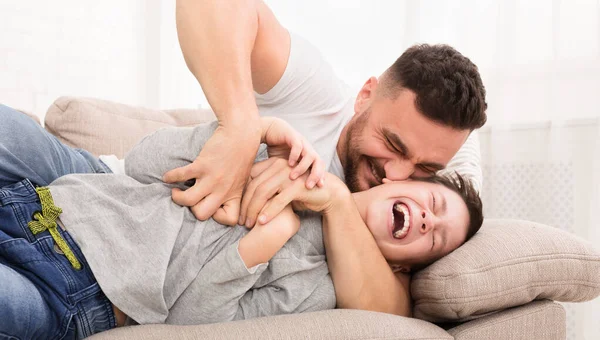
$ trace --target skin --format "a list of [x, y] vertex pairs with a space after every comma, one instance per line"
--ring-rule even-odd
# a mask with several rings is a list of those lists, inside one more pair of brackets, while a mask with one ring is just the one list
[[[289, 54], [290, 38], [288, 32], [281, 26], [263, 1], [249, 0], [177, 0], [176, 19], [179, 42], [187, 65], [200, 84], [207, 99], [219, 122], [218, 128], [192, 164], [164, 173], [164, 181], [169, 183], [184, 182], [190, 179], [196, 179], [193, 187], [185, 191], [174, 189], [172, 193], [173, 200], [180, 205], [189, 206], [198, 219], [205, 220], [211, 217], [222, 224], [233, 225], [239, 221], [242, 192], [260, 142], [260, 121], [253, 91], [264, 93], [274, 86], [281, 77], [286, 67]], [[319, 185], [324, 172], [324, 165], [318, 160], [299, 162], [298, 155], [290, 154], [290, 165], [296, 165], [296, 172], [301, 175], [312, 164], [311, 175], [306, 182], [308, 188]]]
[[[250, 217], [246, 210], [240, 208], [240, 201], [244, 184], [249, 175], [259, 139], [259, 123], [253, 92], [265, 93], [275, 86], [283, 74], [289, 57], [290, 35], [264, 3], [258, 0], [177, 0], [177, 27], [180, 44], [188, 67], [198, 80], [219, 120], [219, 129], [206, 145], [196, 161], [190, 166], [173, 170], [165, 175], [166, 182], [185, 181], [191, 178], [197, 179], [195, 186], [185, 192], [173, 191], [173, 200], [182, 205], [191, 206], [195, 216], [202, 219], [212, 216], [221, 223], [228, 224], [246, 221], [246, 225], [253, 226], [261, 209], [254, 209]], [[370, 78], [358, 94], [355, 105], [355, 116], [345, 128], [337, 145], [337, 150], [344, 168], [352, 169], [351, 162], [356, 164], [356, 184], [350, 189], [366, 189], [382, 182], [384, 177], [395, 180], [420, 176], [416, 166], [428, 162], [438, 162], [444, 167], [467, 137], [468, 131], [450, 131], [428, 120], [417, 111], [411, 98], [404, 92], [395, 97], [386, 97], [377, 93], [378, 79]], [[393, 273], [357, 210], [347, 187], [339, 186], [335, 199], [324, 214], [324, 236], [330, 270], [336, 289], [337, 307], [378, 311], [407, 316], [410, 312], [409, 276]], [[382, 127], [388, 127], [403, 138], [410, 152], [403, 156], [386, 146], [381, 134]], [[312, 168], [310, 176], [302, 177], [302, 187], [319, 191], [324, 171], [323, 167], [317, 166]], [[275, 189], [280, 199], [294, 196], [281, 187]], [[369, 159], [379, 175], [376, 180], [370, 180]], [[286, 174], [285, 180], [294, 179], [304, 172], [296, 170]], [[278, 214], [266, 214], [260, 224], [266, 223]], [[357, 124], [358, 118], [364, 118], [367, 111], [366, 125]], [[287, 203], [272, 211], [281, 212]], [[351, 156], [348, 150], [355, 149], [357, 153]], [[325, 178], [326, 186], [335, 183]], [[287, 185], [283, 178], [277, 185]], [[354, 127], [354, 135], [348, 132]], [[258, 196], [265, 195], [258, 190]], [[235, 170], [225, 172], [220, 169]]]
[[[384, 257], [392, 264], [397, 265], [407, 271], [414, 264], [431, 263], [448, 254], [465, 242], [469, 223], [469, 215], [466, 205], [460, 196], [455, 192], [443, 185], [419, 181], [407, 180], [408, 181], [389, 182], [362, 192], [352, 194], [360, 213]], [[397, 239], [392, 236], [392, 207], [399, 202], [405, 204], [410, 212], [410, 223], [407, 235], [401, 239]]]
[[355, 115], [343, 130], [337, 145], [337, 151], [345, 171], [346, 183], [352, 192], [362, 191], [382, 183], [383, 178], [398, 180], [427, 177], [444, 168], [466, 140], [470, 132], [469, 130], [459, 130], [439, 124], [429, 119], [419, 112], [415, 105], [415, 93], [409, 90], [396, 90], [394, 95], [380, 89], [380, 81], [373, 76], [364, 84], [355, 101]]
[[[411, 316], [410, 280], [409, 271], [414, 264], [428, 263], [450, 252], [464, 242], [467, 233], [468, 217], [466, 206], [458, 194], [438, 184], [432, 184], [415, 181], [393, 182], [386, 180], [384, 184], [366, 191], [352, 194], [344, 183], [334, 175], [326, 173], [325, 180], [327, 184], [323, 188], [306, 189], [302, 182], [290, 180], [288, 175], [290, 168], [283, 159], [270, 158], [253, 166], [251, 178], [244, 196], [246, 202], [253, 202], [274, 188], [281, 191], [267, 202], [261, 214], [275, 216], [291, 203], [295, 210], [308, 210], [320, 212], [323, 217], [323, 233], [330, 272], [334, 283], [338, 307], [379, 311], [405, 316]], [[392, 205], [398, 201], [406, 203], [414, 213], [412, 227], [407, 236], [401, 240], [392, 239], [390, 222]], [[431, 248], [434, 236], [439, 244]], [[436, 207], [433, 208], [433, 194], [436, 198]], [[444, 234], [447, 242], [442, 241]]]

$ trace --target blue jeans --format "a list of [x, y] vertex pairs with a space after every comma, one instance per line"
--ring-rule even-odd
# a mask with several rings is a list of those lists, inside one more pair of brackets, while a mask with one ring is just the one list
[[24, 180], [0, 189], [0, 339], [80, 339], [116, 327], [116, 322], [111, 303], [103, 293], [78, 246], [67, 232], [59, 228], [59, 232], [65, 240], [81, 264], [81, 268], [77, 271], [55, 244], [54, 240], [47, 230], [34, 235], [27, 226], [34, 212], [42, 210], [37, 193], [29, 180]]
[[46, 186], [59, 177], [71, 173], [101, 173], [112, 172], [99, 159], [85, 150], [73, 148], [65, 145], [29, 117], [11, 108], [0, 104], [0, 187], [28, 179], [34, 184], [40, 186]]

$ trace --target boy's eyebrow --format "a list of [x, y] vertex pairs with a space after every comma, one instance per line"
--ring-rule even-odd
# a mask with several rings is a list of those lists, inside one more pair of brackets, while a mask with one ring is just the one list
[[447, 212], [447, 201], [445, 196], [443, 195], [439, 195], [442, 197], [441, 201], [441, 210], [443, 214], [446, 214]]

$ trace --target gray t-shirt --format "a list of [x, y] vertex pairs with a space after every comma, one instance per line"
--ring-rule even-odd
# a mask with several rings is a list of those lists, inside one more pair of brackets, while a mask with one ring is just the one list
[[[221, 225], [211, 219], [203, 222], [196, 219], [188, 208], [179, 206], [171, 201], [171, 185], [162, 183], [162, 175], [168, 170], [191, 163], [217, 127], [215, 122], [193, 128], [164, 128], [143, 139], [126, 157], [126, 175], [75, 174], [62, 177], [51, 183], [50, 188], [56, 204], [64, 210], [60, 220], [79, 245], [103, 291], [112, 303], [138, 323], [198, 324], [243, 319], [271, 315], [330, 309], [335, 307], [335, 293], [326, 263], [322, 232], [321, 216], [314, 213], [304, 213], [300, 215], [301, 228], [268, 263], [247, 269], [238, 252], [238, 241], [249, 231], [242, 226], [230, 227]], [[266, 158], [266, 149], [261, 147], [257, 160]]]

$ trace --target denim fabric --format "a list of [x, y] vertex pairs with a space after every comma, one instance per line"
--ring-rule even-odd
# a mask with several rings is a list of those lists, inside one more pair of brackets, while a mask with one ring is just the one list
[[116, 322], [111, 303], [101, 290], [82, 253], [70, 235], [58, 227], [59, 231], [82, 265], [81, 270], [75, 270], [51, 237], [50, 233], [46, 231], [33, 235], [27, 225], [34, 212], [42, 210], [34, 187], [28, 179], [0, 189], [0, 312], [0, 339], [80, 339], [116, 327]]
[[0, 104], [0, 187], [15, 183], [27, 178], [35, 185], [46, 186], [54, 180], [61, 176], [72, 173], [110, 173], [109, 168], [97, 158], [85, 150], [73, 148], [65, 145], [29, 117], [11, 108]]

